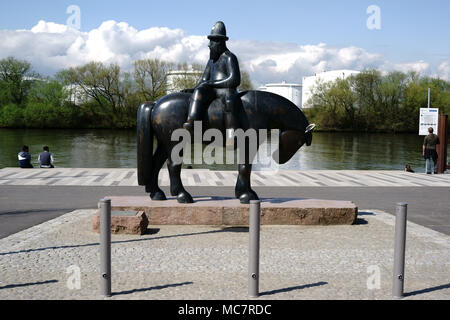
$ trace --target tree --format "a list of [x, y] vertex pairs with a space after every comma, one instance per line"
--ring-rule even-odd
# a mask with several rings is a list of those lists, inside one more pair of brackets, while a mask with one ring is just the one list
[[170, 80], [168, 84], [170, 87], [170, 91], [180, 91], [186, 89], [193, 89], [199, 82], [202, 75], [202, 65], [196, 64], [188, 65], [186, 62], [182, 64], [178, 64], [176, 68], [179, 73], [173, 75]]
[[244, 70], [242, 70], [241, 73], [241, 84], [238, 89], [240, 91], [254, 90], [254, 87], [251, 81], [250, 76], [248, 72]]
[[137, 92], [140, 98], [144, 101], [155, 101], [166, 94], [167, 76], [168, 72], [174, 69], [174, 64], [156, 59], [146, 59], [144, 60], [139, 60], [134, 62], [134, 76], [137, 88]]
[[64, 70], [57, 75], [58, 78], [63, 79], [64, 83], [75, 86], [75, 90], [80, 89], [87, 99], [93, 99], [102, 107], [109, 105], [112, 109], [117, 111], [124, 107], [125, 99], [120, 79], [120, 67], [116, 64], [111, 64], [107, 67], [100, 62], [91, 62], [83, 66]]
[[54, 106], [61, 106], [68, 98], [68, 92], [65, 91], [62, 83], [54, 79], [48, 78], [41, 81], [36, 81], [30, 90], [28, 100], [33, 102], [37, 102], [46, 104], [50, 104]]
[[380, 121], [384, 121], [384, 117], [380, 113], [378, 99], [380, 97], [379, 88], [379, 84], [381, 81], [381, 73], [376, 70], [366, 70], [354, 76], [354, 80], [352, 83], [352, 89], [355, 94], [356, 98], [355, 102], [356, 106], [359, 110], [359, 114], [361, 117], [366, 131], [370, 131], [374, 130]]
[[[404, 73], [395, 71], [389, 73], [381, 78], [381, 80], [378, 84], [377, 93], [378, 93], [377, 100], [378, 111], [383, 119], [379, 119], [379, 123], [377, 123], [377, 129], [395, 132], [401, 129], [404, 123], [404, 119], [410, 115], [404, 113], [404, 97], [408, 76]], [[387, 122], [386, 119], [390, 119]]]
[[0, 102], [5, 103], [13, 103], [22, 107], [25, 105], [27, 95], [33, 83], [39, 76], [39, 75], [33, 72], [31, 68], [30, 62], [18, 60], [12, 57], [8, 57], [8, 58], [0, 60], [0, 87], [2, 88], [0, 94]]
[[339, 88], [332, 82], [317, 81], [317, 82], [312, 91], [311, 97], [306, 104], [312, 109], [309, 113], [311, 117], [310, 121], [319, 123], [322, 129], [335, 129], [339, 128], [341, 122], [340, 120], [342, 112], [342, 109], [339, 103]]
[[304, 109], [312, 122], [318, 123], [321, 128], [326, 130], [343, 129], [363, 130], [372, 132], [376, 131], [389, 132], [416, 132], [419, 114], [419, 108], [427, 108], [427, 89], [431, 88], [431, 105], [440, 108], [440, 112], [448, 112], [450, 108], [450, 83], [445, 80], [423, 77], [414, 72], [405, 73], [396, 71], [383, 75], [377, 70], [365, 70], [359, 74], [326, 83], [318, 83], [313, 90], [312, 97], [307, 103], [310, 108]]

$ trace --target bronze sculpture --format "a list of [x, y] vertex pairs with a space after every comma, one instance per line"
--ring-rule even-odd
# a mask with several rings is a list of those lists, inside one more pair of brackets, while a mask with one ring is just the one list
[[[173, 131], [184, 127], [192, 134], [194, 120], [202, 120], [202, 133], [211, 128], [219, 129], [223, 137], [232, 129], [240, 128], [245, 131], [249, 129], [279, 129], [279, 150], [276, 150], [280, 164], [287, 162], [303, 144], [311, 145], [314, 126], [310, 124], [301, 110], [289, 100], [273, 93], [253, 90], [238, 93], [236, 89], [240, 82], [239, 67], [235, 56], [224, 46], [227, 39], [224, 23], [218, 21], [209, 36], [211, 56], [201, 80], [195, 89], [169, 94], [155, 102], [146, 102], [139, 107], [137, 118], [137, 156], [138, 184], [145, 187], [152, 200], [167, 200], [165, 195], [158, 185], [158, 177], [160, 169], [167, 160], [170, 180], [170, 193], [181, 203], [193, 203], [192, 196], [185, 190], [180, 177], [182, 164], [174, 161], [172, 151], [178, 142], [171, 139]], [[250, 180], [252, 165], [252, 157], [249, 153], [248, 140], [245, 145], [246, 157], [244, 162], [238, 165], [238, 175], [235, 191], [236, 197], [243, 203], [258, 199], [257, 194], [252, 190]], [[156, 137], [156, 149], [153, 153], [153, 141]], [[257, 147], [262, 142], [258, 140]]]

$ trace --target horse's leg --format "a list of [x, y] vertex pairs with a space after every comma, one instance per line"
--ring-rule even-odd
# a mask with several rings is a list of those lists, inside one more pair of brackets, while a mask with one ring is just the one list
[[259, 200], [259, 199], [256, 193], [251, 187], [251, 175], [252, 165], [249, 159], [253, 159], [255, 155], [249, 155], [249, 151], [248, 140], [245, 145], [246, 150], [245, 163], [243, 164], [239, 164], [238, 169], [238, 176], [235, 191], [236, 198], [238, 198], [242, 204], [246, 204], [250, 203], [250, 200]]
[[165, 195], [163, 191], [159, 188], [158, 183], [158, 178], [160, 170], [164, 163], [167, 159], [167, 155], [164, 149], [159, 145], [158, 145], [152, 159], [152, 169], [151, 174], [150, 185], [146, 185], [146, 192], [150, 193], [151, 199], [157, 201], [167, 200]]
[[170, 191], [172, 196], [177, 196], [177, 201], [180, 203], [195, 203], [192, 197], [184, 188], [181, 178], [181, 174], [182, 164], [175, 164], [172, 160], [171, 155], [168, 158], [168, 165], [167, 165], [169, 173], [170, 181]]
[[255, 191], [252, 190], [250, 182], [251, 178], [251, 172], [252, 164], [239, 164], [238, 175], [235, 191], [236, 198], [240, 199], [240, 203], [247, 204], [252, 200], [257, 200], [259, 199]]

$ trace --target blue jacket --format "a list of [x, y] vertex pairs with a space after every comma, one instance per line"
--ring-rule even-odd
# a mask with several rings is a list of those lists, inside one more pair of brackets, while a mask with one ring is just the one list
[[19, 167], [24, 168], [33, 168], [32, 164], [31, 163], [31, 154], [28, 152], [21, 151], [18, 155], [18, 160]]

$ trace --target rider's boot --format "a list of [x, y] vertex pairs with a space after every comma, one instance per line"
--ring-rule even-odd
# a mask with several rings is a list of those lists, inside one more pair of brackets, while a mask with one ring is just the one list
[[192, 134], [193, 134], [194, 130], [194, 121], [199, 121], [200, 119], [201, 101], [197, 99], [192, 99], [190, 102], [189, 111], [187, 121], [183, 124], [183, 128], [187, 130]]
[[190, 132], [191, 133], [193, 133], [194, 129], [194, 121], [195, 120], [189, 119], [183, 124], [183, 128]]
[[240, 99], [235, 95], [231, 95], [233, 96], [226, 97], [225, 119], [226, 131], [226, 141], [225, 145], [227, 149], [234, 149], [234, 140], [235, 134], [234, 136], [235, 131], [239, 128], [239, 120], [236, 114], [240, 103], [241, 105]]

